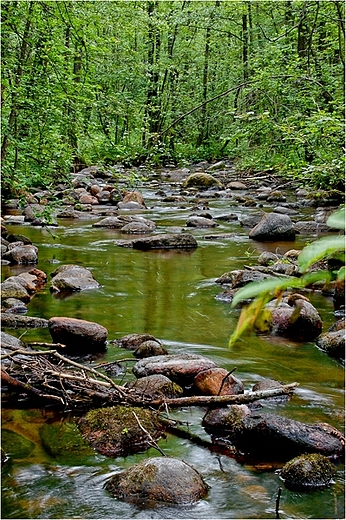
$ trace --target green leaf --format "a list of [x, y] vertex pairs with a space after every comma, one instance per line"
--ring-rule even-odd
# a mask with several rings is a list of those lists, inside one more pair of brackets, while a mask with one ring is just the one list
[[233, 307], [237, 305], [240, 301], [252, 298], [256, 296], [262, 295], [267, 293], [271, 293], [278, 292], [281, 290], [285, 290], [289, 287], [301, 287], [302, 283], [300, 278], [281, 278], [272, 278], [264, 280], [260, 282], [251, 282], [244, 287], [238, 290], [235, 295], [232, 302], [231, 306]]
[[345, 208], [341, 208], [341, 209], [331, 215], [330, 216], [327, 220], [327, 225], [334, 228], [341, 229], [345, 229]]
[[345, 236], [334, 236], [332, 237], [324, 237], [305, 247], [301, 252], [298, 257], [298, 264], [301, 272], [305, 272], [311, 265], [320, 260], [324, 258], [332, 255], [336, 252], [345, 250]]

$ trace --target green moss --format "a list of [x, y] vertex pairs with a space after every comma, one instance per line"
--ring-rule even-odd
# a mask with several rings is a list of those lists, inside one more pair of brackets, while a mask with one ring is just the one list
[[1, 429], [2, 448], [7, 455], [11, 458], [19, 459], [28, 457], [33, 451], [35, 447], [35, 444], [29, 440], [15, 432], [7, 429]]
[[287, 463], [281, 470], [281, 477], [285, 480], [285, 484], [289, 487], [299, 489], [313, 488], [326, 486], [330, 484], [336, 471], [335, 467], [329, 460], [329, 459], [318, 453], [314, 453], [312, 454], [300, 455]]
[[136, 407], [114, 406], [116, 407], [103, 408], [90, 411], [79, 421], [79, 427], [85, 439], [89, 441], [96, 450], [103, 454], [110, 456], [122, 456], [147, 449], [151, 445], [149, 436], [146, 431], [155, 439], [159, 438], [163, 429], [162, 425], [154, 413], [143, 408]]

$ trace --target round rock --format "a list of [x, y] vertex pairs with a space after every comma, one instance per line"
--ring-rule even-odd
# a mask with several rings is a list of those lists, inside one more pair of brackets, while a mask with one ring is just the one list
[[281, 477], [285, 482], [286, 486], [292, 489], [300, 490], [323, 487], [330, 485], [336, 472], [335, 466], [330, 462], [328, 458], [317, 453], [312, 453], [299, 456], [291, 460], [284, 465], [281, 471]]
[[190, 504], [195, 502], [206, 496], [208, 491], [208, 486], [204, 481], [201, 475], [192, 467], [186, 463], [177, 459], [165, 457], [151, 458], [134, 465], [127, 470], [112, 477], [106, 484], [106, 489], [114, 496], [125, 500], [147, 502], [158, 502], [170, 504]]
[[96, 323], [78, 319], [66, 317], [53, 317], [48, 321], [48, 325], [50, 333], [54, 342], [66, 345], [67, 349], [77, 354], [83, 354], [87, 352], [98, 352], [106, 349], [106, 341], [108, 333], [106, 328]]

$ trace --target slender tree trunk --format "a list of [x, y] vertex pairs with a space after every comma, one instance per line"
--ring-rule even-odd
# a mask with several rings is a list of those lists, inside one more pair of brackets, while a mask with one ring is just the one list
[[158, 6], [158, 0], [154, 1], [148, 1], [147, 6], [148, 19], [148, 27], [147, 58], [148, 64], [148, 74], [149, 78], [145, 106], [145, 120], [147, 129], [142, 133], [142, 140], [143, 146], [151, 146], [155, 140], [155, 136], [159, 131], [159, 114], [160, 110], [159, 87], [159, 72], [158, 68], [161, 42], [159, 29], [157, 27], [154, 19]]
[[210, 26], [208, 26], [206, 30], [204, 57], [203, 80], [203, 93], [202, 97], [204, 104], [202, 108], [201, 126], [199, 134], [197, 140], [197, 146], [200, 146], [204, 140], [208, 138], [207, 112], [207, 104], [204, 102], [207, 100], [208, 88], [208, 76], [209, 68], [210, 46]]
[[[6, 157], [11, 135], [16, 136], [15, 134], [17, 126], [17, 117], [18, 109], [17, 102], [18, 90], [20, 86], [23, 73], [23, 68], [29, 52], [29, 48], [28, 44], [32, 21], [31, 17], [33, 12], [34, 2], [30, 1], [25, 28], [21, 39], [21, 43], [19, 53], [18, 64], [14, 76], [14, 80], [13, 89], [11, 93], [12, 102], [6, 130], [3, 137], [1, 149], [1, 162], [4, 163]], [[16, 145], [15, 154], [17, 158], [17, 147]]]

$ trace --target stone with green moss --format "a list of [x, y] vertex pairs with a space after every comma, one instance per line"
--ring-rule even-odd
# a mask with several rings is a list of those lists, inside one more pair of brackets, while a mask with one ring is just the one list
[[83, 436], [91, 445], [95, 450], [104, 455], [118, 457], [146, 450], [153, 445], [153, 440], [156, 441], [161, 435], [163, 431], [163, 425], [155, 414], [151, 411], [143, 408], [134, 407], [118, 406], [96, 409], [90, 411], [79, 420], [78, 424]]
[[136, 464], [125, 471], [112, 477], [106, 484], [106, 489], [114, 496], [128, 501], [153, 502], [158, 502], [172, 504], [191, 504], [206, 496], [209, 488], [199, 473], [192, 467], [183, 461], [177, 459], [165, 457], [154, 457]]
[[318, 488], [327, 486], [331, 484], [336, 471], [335, 467], [328, 458], [317, 453], [310, 454], [301, 455], [291, 460], [284, 465], [281, 471], [281, 478], [285, 481], [285, 485], [290, 488], [302, 490], [307, 489]]

